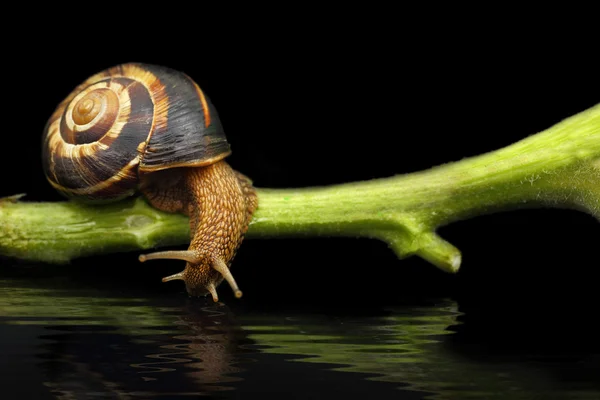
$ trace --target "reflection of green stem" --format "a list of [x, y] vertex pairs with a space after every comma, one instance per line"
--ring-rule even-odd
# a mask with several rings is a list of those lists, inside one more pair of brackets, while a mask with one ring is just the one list
[[[600, 104], [565, 120], [544, 131], [497, 151], [437, 167], [425, 171], [388, 178], [317, 188], [276, 190], [272, 189], [258, 189], [259, 206], [248, 232], [248, 237], [298, 236], [302, 235], [343, 236], [362, 236], [384, 240], [400, 258], [415, 254], [448, 272], [457, 272], [461, 262], [460, 251], [436, 234], [436, 228], [457, 220], [500, 210], [528, 206], [547, 206], [577, 208], [600, 218]], [[190, 238], [186, 217], [157, 212], [139, 198], [103, 207], [82, 206], [71, 202], [49, 203], [29, 203], [4, 200], [0, 208], [0, 254], [31, 260], [64, 262], [77, 257], [95, 254], [146, 249], [159, 246], [186, 244]]]
[[[149, 327], [160, 327], [165, 328], [173, 324], [173, 319], [165, 315], [165, 307], [158, 311], [156, 307], [148, 306], [148, 299], [142, 298], [114, 298], [106, 297], [105, 293], [95, 293], [89, 289], [85, 292], [71, 289], [63, 294], [55, 289], [32, 287], [20, 287], [13, 282], [5, 281], [0, 281], [0, 316], [11, 319], [9, 323], [20, 325], [32, 324], [37, 325], [71, 325], [69, 324], [112, 326], [116, 329], [122, 330], [124, 334], [133, 335]], [[168, 333], [154, 328], [153, 333]], [[173, 328], [172, 333], [178, 332]]]
[[[330, 318], [321, 320], [317, 315], [285, 317], [285, 325], [268, 326], [263, 323], [252, 321], [252, 316], [239, 315], [250, 339], [260, 345], [263, 352], [284, 355], [291, 362], [323, 364], [323, 368], [344, 372], [367, 374], [371, 380], [397, 383], [402, 388], [434, 394], [427, 399], [530, 399], [536, 395], [542, 398], [572, 398], [561, 391], [561, 387], [551, 380], [543, 369], [517, 359], [511, 362], [509, 357], [494, 358], [493, 354], [484, 357], [485, 349], [481, 350], [484, 361], [470, 358], [447, 343], [453, 334], [448, 328], [457, 325], [458, 312], [456, 304], [448, 302], [433, 306], [389, 309], [390, 316], [356, 319], [348, 318], [333, 322]], [[588, 397], [584, 396], [575, 398], [597, 398], [597, 391]]]

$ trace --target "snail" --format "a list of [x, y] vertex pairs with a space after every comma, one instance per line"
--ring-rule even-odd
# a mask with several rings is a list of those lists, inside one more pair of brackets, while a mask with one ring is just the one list
[[138, 256], [141, 262], [157, 259], [176, 259], [186, 261], [184, 270], [161, 281], [183, 280], [190, 296], [212, 295], [214, 302], [219, 301], [216, 289], [223, 280], [227, 281], [238, 299], [242, 294], [230, 270], [232, 260], [242, 242], [258, 202], [256, 193], [249, 178], [233, 169], [224, 159], [232, 153], [220, 120], [211, 101], [187, 74], [164, 66], [138, 63], [127, 63], [108, 68], [90, 77], [80, 84], [57, 106], [44, 127], [42, 153], [44, 174], [51, 185], [67, 198], [92, 203], [117, 201], [140, 192], [153, 207], [163, 211], [184, 214], [190, 217], [190, 244], [188, 250], [155, 252]]

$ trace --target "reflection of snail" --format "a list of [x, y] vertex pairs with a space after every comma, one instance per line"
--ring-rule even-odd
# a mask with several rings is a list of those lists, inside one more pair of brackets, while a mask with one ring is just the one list
[[[244, 379], [239, 375], [246, 369], [238, 364], [239, 360], [249, 360], [242, 354], [246, 351], [239, 346], [248, 341], [247, 334], [239, 324], [235, 315], [227, 306], [219, 304], [199, 308], [192, 299], [179, 316], [177, 324], [183, 333], [172, 338], [186, 343], [173, 344], [173, 348], [179, 351], [187, 350], [188, 354], [181, 356], [191, 359], [185, 366], [187, 375], [197, 383], [203, 385], [210, 384], [210, 391], [226, 390], [233, 389], [227, 384]], [[160, 346], [164, 349], [169, 346]]]
[[210, 293], [217, 302], [216, 287], [226, 278], [238, 298], [242, 294], [228, 268], [242, 240], [257, 204], [257, 198], [250, 181], [230, 167], [223, 159], [230, 154], [230, 148], [214, 107], [196, 83], [185, 74], [164, 67], [140, 64], [123, 64], [95, 74], [80, 85], [61, 102], [47, 123], [44, 133], [43, 162], [45, 174], [52, 186], [68, 197], [94, 202], [120, 199], [140, 190], [152, 205], [163, 211], [184, 213], [190, 217], [191, 241], [188, 251], [166, 251], [140, 256], [140, 261], [155, 259], [181, 259], [187, 262], [184, 270], [163, 280], [183, 279], [189, 294], [199, 296]]

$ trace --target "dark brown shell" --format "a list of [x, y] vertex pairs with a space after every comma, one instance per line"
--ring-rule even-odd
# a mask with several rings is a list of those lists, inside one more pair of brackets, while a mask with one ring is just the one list
[[184, 73], [160, 66], [130, 63], [113, 67], [94, 75], [81, 84], [60, 103], [46, 125], [43, 136], [43, 167], [49, 182], [64, 195], [85, 200], [107, 200], [123, 198], [135, 192], [139, 182], [139, 174], [170, 168], [207, 165], [230, 155], [230, 148], [215, 108], [195, 82]]

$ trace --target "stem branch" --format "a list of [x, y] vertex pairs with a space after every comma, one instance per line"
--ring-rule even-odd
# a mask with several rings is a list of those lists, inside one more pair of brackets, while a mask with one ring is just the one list
[[[580, 209], [600, 219], [600, 104], [560, 122], [544, 131], [499, 150], [414, 173], [347, 184], [297, 189], [258, 189], [259, 205], [246, 237], [303, 236], [307, 235], [369, 237], [385, 241], [400, 258], [412, 255], [418, 255], [445, 271], [456, 272], [462, 262], [459, 250], [436, 234], [436, 228], [458, 220], [502, 210], [536, 206]], [[88, 206], [70, 202], [24, 202], [13, 196], [0, 202], [0, 254], [25, 260], [62, 263], [78, 257], [111, 252], [145, 250], [150, 248], [187, 244], [189, 240], [188, 219], [181, 215], [169, 214], [153, 209], [141, 197], [103, 206]]]

